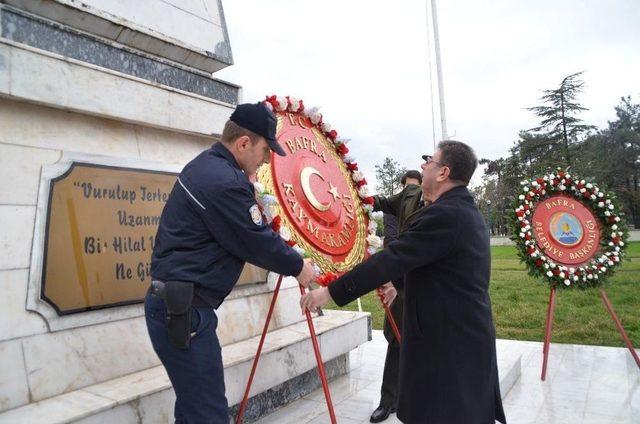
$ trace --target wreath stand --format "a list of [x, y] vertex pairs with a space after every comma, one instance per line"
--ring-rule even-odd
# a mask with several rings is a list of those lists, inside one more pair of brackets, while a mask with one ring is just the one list
[[[545, 337], [543, 351], [543, 360], [541, 376], [541, 380], [545, 382], [548, 359], [549, 349], [553, 323], [553, 319], [556, 300], [556, 287], [551, 287], [546, 319], [545, 332]], [[600, 289], [600, 295], [604, 305], [614, 322], [627, 347], [631, 353], [639, 369], [640, 369], [640, 359], [632, 343], [622, 325], [608, 297], [603, 289]]]
[[[243, 417], [246, 407], [251, 387], [264, 342], [270, 322], [275, 304], [280, 288], [283, 276], [279, 275], [265, 323], [254, 360], [242, 402], [241, 402], [238, 414], [236, 418], [236, 424], [241, 424], [243, 421]], [[310, 312], [306, 309], [305, 314], [318, 367], [318, 371], [332, 424], [336, 424], [337, 422], [332, 402], [326, 375], [315, 330]], [[301, 295], [305, 295], [305, 290], [303, 286], [299, 285]]]

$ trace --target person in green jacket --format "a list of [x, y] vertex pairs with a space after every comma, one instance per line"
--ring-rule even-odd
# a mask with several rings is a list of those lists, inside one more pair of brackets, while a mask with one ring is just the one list
[[[421, 185], [422, 181], [422, 174], [416, 170], [409, 170], [402, 177], [401, 182], [404, 187], [402, 191], [390, 197], [374, 196], [374, 210], [384, 212], [385, 235], [384, 242], [385, 247], [401, 233], [406, 228], [417, 211], [423, 206]], [[381, 390], [381, 396], [378, 408], [373, 411], [369, 422], [378, 423], [387, 419], [391, 413], [395, 412], [397, 403], [400, 347], [389, 322], [385, 316], [384, 325], [384, 334], [389, 344], [386, 355]], [[392, 315], [400, 331], [402, 327], [403, 303], [403, 290], [395, 287], [391, 282], [384, 284], [382, 290], [385, 303], [389, 304]], [[397, 294], [397, 300], [393, 300]]]

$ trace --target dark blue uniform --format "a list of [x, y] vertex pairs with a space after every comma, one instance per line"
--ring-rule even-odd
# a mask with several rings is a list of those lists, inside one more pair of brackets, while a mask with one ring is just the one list
[[176, 393], [175, 417], [177, 423], [229, 423], [228, 408], [224, 390], [224, 380], [220, 346], [215, 332], [217, 320], [214, 310], [232, 290], [246, 262], [285, 275], [298, 275], [303, 267], [303, 258], [292, 249], [264, 222], [256, 204], [253, 186], [223, 143], [218, 143], [192, 160], [180, 174], [162, 214], [153, 253], [151, 271], [154, 280], [169, 281], [182, 281], [195, 283], [196, 299], [192, 314], [192, 332], [196, 333], [188, 349], [179, 349], [170, 344], [164, 322], [166, 312], [163, 300], [149, 294], [144, 302], [149, 333], [155, 350], [166, 368]]

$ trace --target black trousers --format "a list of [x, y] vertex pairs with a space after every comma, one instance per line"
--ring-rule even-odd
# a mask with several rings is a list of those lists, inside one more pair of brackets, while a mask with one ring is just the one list
[[[380, 405], [389, 408], [397, 408], [399, 379], [400, 346], [390, 325], [387, 318], [385, 316], [384, 329], [384, 333], [385, 337], [389, 343], [385, 360], [381, 390], [381, 394]], [[402, 332], [402, 322], [404, 294], [402, 290], [398, 290], [398, 296], [391, 305], [390, 310], [400, 332]]]

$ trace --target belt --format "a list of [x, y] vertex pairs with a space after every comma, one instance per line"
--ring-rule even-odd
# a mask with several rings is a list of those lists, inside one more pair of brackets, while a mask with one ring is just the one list
[[[214, 299], [204, 293], [204, 289], [196, 285], [194, 288], [194, 295], [192, 303], [192, 306], [197, 307], [211, 307], [217, 309], [222, 302], [222, 300]], [[149, 290], [152, 296], [158, 297], [165, 300], [165, 282], [160, 280], [152, 280]]]

